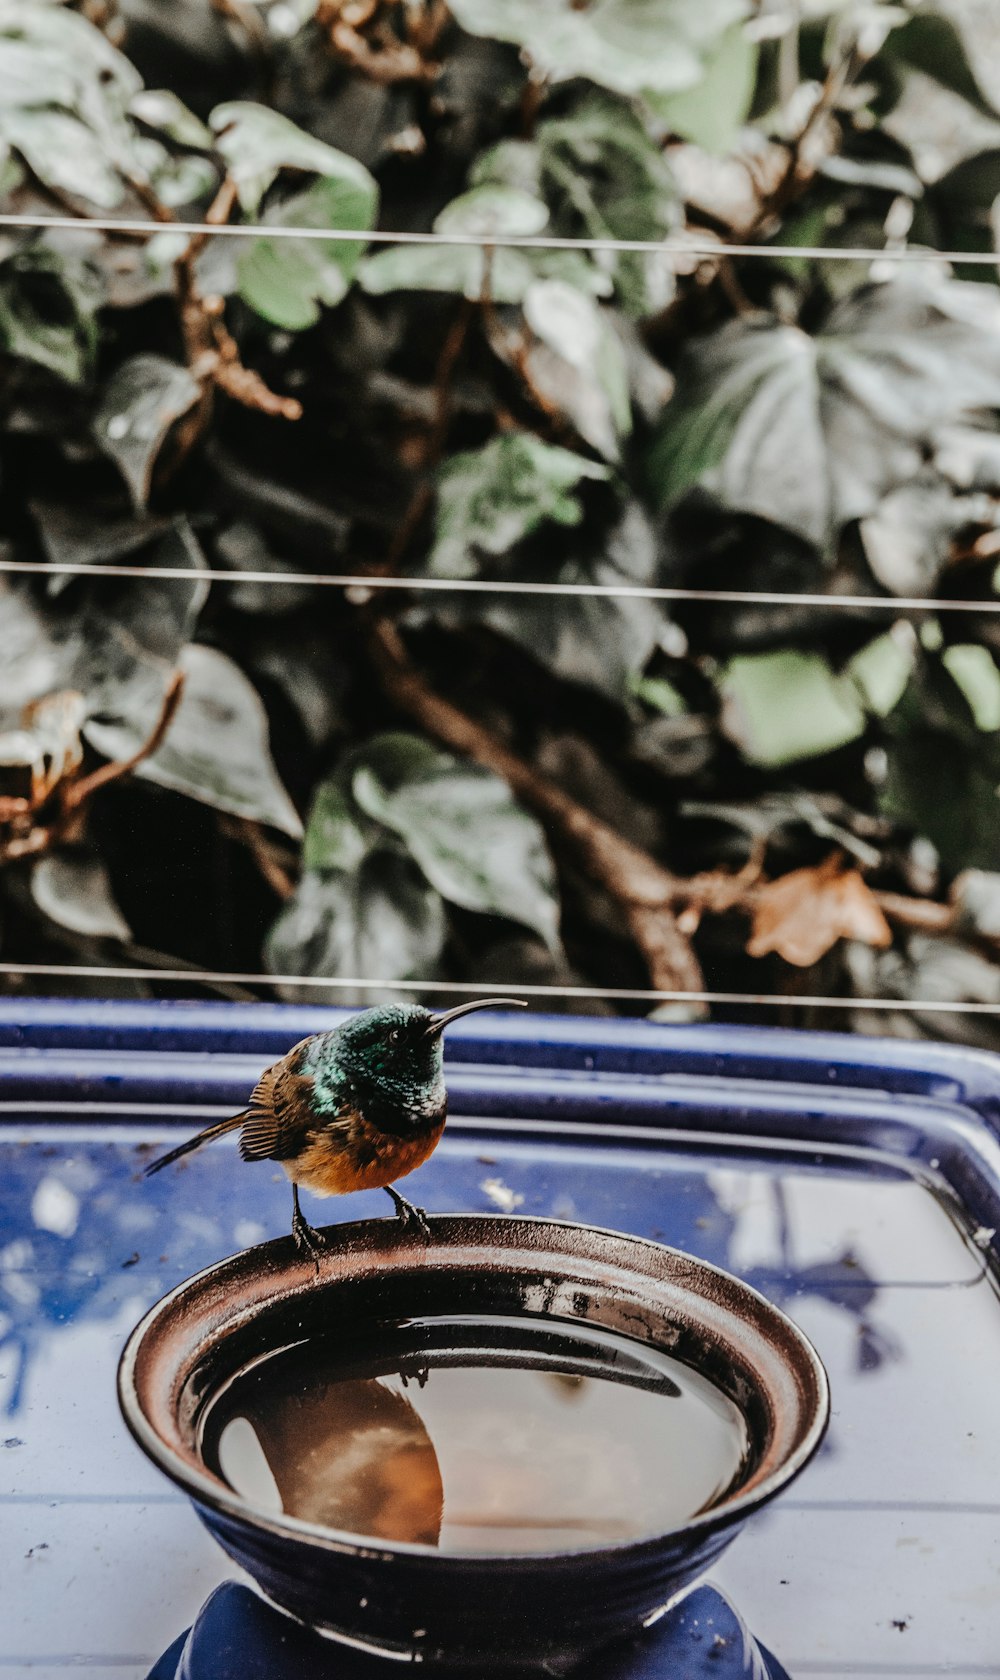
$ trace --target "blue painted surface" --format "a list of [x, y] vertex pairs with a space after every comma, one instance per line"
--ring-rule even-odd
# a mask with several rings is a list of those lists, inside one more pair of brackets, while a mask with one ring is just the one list
[[[231, 1583], [218, 1588], [205, 1603], [190, 1631], [172, 1644], [150, 1672], [149, 1680], [377, 1680], [400, 1667], [323, 1641], [274, 1610], [248, 1589]], [[708, 1586], [695, 1589], [673, 1615], [637, 1641], [596, 1658], [574, 1673], [577, 1680], [789, 1680], [785, 1670], [752, 1636], [740, 1617], [722, 1595]], [[456, 1675], [453, 1680], [482, 1680], [479, 1675]]]
[[[731, 1599], [739, 1640], [703, 1659], [705, 1675], [826, 1676], [1000, 1675], [1000, 1441], [994, 1397], [1000, 1385], [1000, 1309], [976, 1227], [1000, 1227], [1000, 1078], [993, 1058], [935, 1047], [775, 1032], [475, 1015], [455, 1028], [448, 1064], [454, 1117], [439, 1151], [409, 1184], [430, 1211], [487, 1211], [513, 1196], [524, 1212], [582, 1220], [668, 1241], [737, 1272], [785, 1308], [814, 1339], [830, 1370], [835, 1412], [826, 1447], [789, 1496], [738, 1540], [711, 1579]], [[98, 1680], [141, 1680], [164, 1648], [187, 1649], [185, 1676], [212, 1671], [191, 1666], [222, 1612], [237, 1629], [247, 1608], [242, 1588], [204, 1602], [232, 1571], [186, 1506], [126, 1439], [112, 1392], [117, 1354], [132, 1322], [170, 1286], [236, 1248], [288, 1230], [290, 1195], [281, 1172], [241, 1165], [230, 1139], [145, 1182], [140, 1169], [151, 1148], [195, 1129], [203, 1116], [241, 1103], [262, 1065], [335, 1012], [258, 1006], [0, 1003], [0, 1580], [4, 1580], [0, 1675], [54, 1675], [81, 1666]], [[644, 1646], [591, 1680], [702, 1680], [692, 1600]], [[335, 1203], [307, 1199], [312, 1219], [385, 1216], [387, 1199], [376, 1192]], [[756, 1651], [761, 1639], [780, 1656], [784, 1671]], [[193, 1621], [201, 1632], [186, 1648], [178, 1637]], [[248, 1666], [262, 1633], [242, 1639]]]

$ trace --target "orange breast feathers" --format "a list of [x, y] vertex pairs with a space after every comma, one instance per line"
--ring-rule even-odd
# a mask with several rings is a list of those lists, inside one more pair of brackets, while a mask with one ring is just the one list
[[331, 1126], [314, 1131], [295, 1158], [281, 1162], [291, 1181], [322, 1195], [337, 1195], [368, 1189], [382, 1188], [414, 1171], [433, 1153], [444, 1130], [444, 1119], [413, 1136], [402, 1137], [381, 1132], [356, 1114]]

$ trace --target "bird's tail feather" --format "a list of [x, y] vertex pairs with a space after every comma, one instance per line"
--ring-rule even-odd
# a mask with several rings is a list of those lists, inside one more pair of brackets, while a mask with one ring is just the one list
[[241, 1126], [248, 1116], [248, 1111], [244, 1111], [208, 1127], [149, 1164], [145, 1169], [145, 1176], [149, 1176], [172, 1164], [180, 1158], [209, 1142]]

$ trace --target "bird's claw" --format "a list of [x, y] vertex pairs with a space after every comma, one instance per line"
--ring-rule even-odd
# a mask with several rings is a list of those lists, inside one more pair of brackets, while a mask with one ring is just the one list
[[416, 1229], [428, 1241], [431, 1236], [431, 1228], [425, 1210], [414, 1205], [390, 1188], [389, 1193], [394, 1203], [397, 1216], [405, 1229]]
[[325, 1246], [325, 1239], [308, 1222], [303, 1216], [299, 1215], [292, 1218], [291, 1234], [298, 1253], [311, 1256], [318, 1274], [319, 1268], [319, 1256]]

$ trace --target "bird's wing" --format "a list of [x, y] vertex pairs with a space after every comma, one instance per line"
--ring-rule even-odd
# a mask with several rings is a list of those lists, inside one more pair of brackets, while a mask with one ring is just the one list
[[295, 1156], [305, 1143], [308, 1134], [315, 1124], [311, 1107], [312, 1077], [299, 1071], [301, 1046], [296, 1046], [287, 1056], [264, 1072], [253, 1091], [243, 1124], [240, 1142], [240, 1153], [245, 1162], [269, 1159], [284, 1160]]

